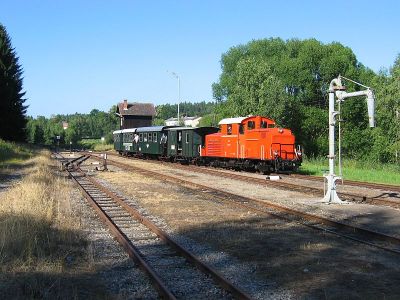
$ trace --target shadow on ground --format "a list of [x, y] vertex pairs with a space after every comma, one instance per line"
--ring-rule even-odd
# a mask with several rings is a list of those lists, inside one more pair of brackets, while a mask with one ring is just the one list
[[[282, 225], [282, 221], [278, 221], [270, 217], [260, 217], [258, 218], [244, 218], [240, 221], [231, 221], [216, 223], [212, 223], [196, 227], [191, 227], [179, 233], [193, 239], [209, 245], [219, 251], [223, 251], [254, 267], [256, 278], [270, 285], [293, 291], [297, 299], [398, 299], [400, 295], [400, 255], [393, 254], [374, 248], [307, 228], [299, 224]], [[380, 216], [376, 216], [373, 222], [380, 220]]]

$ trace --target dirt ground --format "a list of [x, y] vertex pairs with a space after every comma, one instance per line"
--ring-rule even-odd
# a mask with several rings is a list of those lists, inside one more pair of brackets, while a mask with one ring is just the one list
[[[289, 223], [263, 215], [236, 208], [212, 199], [198, 191], [166, 183], [152, 178], [110, 167], [111, 172], [97, 173], [97, 176], [111, 183], [127, 195], [133, 197], [151, 213], [164, 219], [171, 231], [191, 238], [237, 258], [243, 262], [254, 266], [254, 278], [294, 292], [296, 298], [311, 299], [366, 299], [374, 299], [378, 298], [395, 299], [400, 297], [400, 256], [316, 231], [297, 224]], [[172, 165], [170, 172], [175, 172]], [[211, 178], [203, 178], [205, 182]]]

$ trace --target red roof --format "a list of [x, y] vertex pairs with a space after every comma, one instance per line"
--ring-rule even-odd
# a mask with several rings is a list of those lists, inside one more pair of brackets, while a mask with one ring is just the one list
[[[155, 116], [156, 113], [154, 105], [151, 103], [138, 103], [136, 102], [132, 103], [128, 103], [124, 101], [117, 104], [117, 113], [121, 114], [122, 115], [127, 115], [146, 116]], [[126, 105], [126, 109], [124, 109], [125, 104]]]

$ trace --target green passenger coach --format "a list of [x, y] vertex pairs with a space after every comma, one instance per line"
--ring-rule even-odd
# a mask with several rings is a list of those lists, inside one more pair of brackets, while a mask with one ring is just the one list
[[122, 145], [122, 139], [123, 135], [122, 130], [117, 130], [113, 132], [114, 148], [115, 150], [121, 154], [122, 154], [123, 150]]
[[137, 154], [145, 156], [152, 157], [165, 156], [165, 146], [167, 134], [166, 130], [167, 126], [153, 126], [151, 127], [146, 127], [136, 128], [136, 134], [138, 135], [137, 142]]
[[219, 129], [214, 127], [200, 127], [196, 128], [190, 127], [176, 127], [167, 129], [168, 133], [167, 152], [167, 156], [171, 158], [171, 160], [179, 161], [188, 163], [193, 160], [194, 160], [200, 156], [201, 147], [205, 144], [205, 135], [218, 132]]

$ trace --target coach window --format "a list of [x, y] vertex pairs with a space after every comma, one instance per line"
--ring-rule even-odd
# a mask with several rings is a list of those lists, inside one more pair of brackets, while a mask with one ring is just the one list
[[260, 128], [267, 128], [267, 122], [264, 120], [262, 120], [260, 124]]
[[143, 142], [143, 133], [140, 133], [139, 136], [139, 141], [142, 142]]
[[227, 134], [230, 135], [232, 134], [232, 124], [228, 124], [227, 127]]
[[152, 142], [152, 133], [149, 133], [148, 136], [148, 141], [151, 142]]
[[147, 142], [147, 133], [144, 133], [144, 142]]
[[243, 124], [240, 124], [239, 127], [239, 134], [244, 134], [244, 128]]
[[153, 141], [156, 142], [157, 142], [157, 134], [155, 131], [153, 134]]
[[247, 124], [247, 129], [249, 130], [253, 130], [255, 127], [255, 122], [253, 121], [249, 121]]
[[189, 133], [186, 133], [186, 136], [185, 141], [187, 145], [189, 142]]

